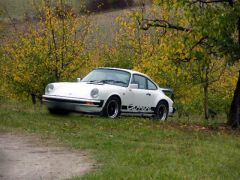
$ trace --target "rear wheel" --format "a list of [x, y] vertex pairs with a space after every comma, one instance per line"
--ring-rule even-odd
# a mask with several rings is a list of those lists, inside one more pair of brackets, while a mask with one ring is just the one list
[[169, 111], [167, 102], [163, 101], [160, 101], [157, 106], [155, 112], [156, 118], [159, 120], [163, 121], [167, 120], [168, 116], [168, 111]]
[[104, 108], [103, 111], [103, 116], [105, 116], [111, 118], [115, 118], [119, 116], [120, 114], [120, 108], [121, 104], [119, 99], [116, 97], [110, 97], [106, 103]]

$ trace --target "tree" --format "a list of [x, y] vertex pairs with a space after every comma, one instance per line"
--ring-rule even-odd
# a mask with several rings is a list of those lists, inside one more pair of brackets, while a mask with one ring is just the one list
[[[193, 105], [193, 101], [191, 101], [193, 96], [199, 97], [198, 90], [196, 92], [196, 87], [193, 87], [192, 82], [192, 78], [189, 73], [186, 69], [187, 64], [178, 64], [177, 59], [173, 61], [171, 57], [174, 52], [182, 53], [184, 48], [182, 41], [184, 37], [180, 36], [181, 33], [173, 31], [168, 31], [156, 29], [151, 29], [151, 31], [142, 31], [140, 26], [138, 20], [142, 18], [142, 13], [139, 11], [135, 11], [127, 14], [124, 17], [118, 18], [119, 23], [121, 27], [118, 33], [116, 40], [118, 43], [117, 49], [124, 49], [125, 54], [133, 54], [125, 57], [129, 59], [127, 60], [132, 63], [134, 69], [147, 73], [151, 77], [163, 87], [169, 86], [174, 87], [175, 91], [175, 101], [178, 108], [179, 115], [182, 114], [188, 114], [198, 108]], [[166, 16], [169, 16], [168, 12], [161, 9], [161, 13], [166, 13]], [[149, 11], [153, 12], [156, 10], [152, 9]]]
[[105, 11], [113, 9], [122, 9], [128, 7], [130, 7], [134, 5], [134, 1], [132, 0], [91, 0], [86, 3], [88, 5], [86, 5], [88, 10], [92, 12], [96, 12]]
[[7, 66], [6, 75], [14, 91], [28, 95], [36, 96], [40, 98], [44, 91], [44, 87], [50, 82], [68, 80], [72, 79], [74, 77], [79, 77], [83, 69], [86, 68], [86, 63], [88, 60], [90, 55], [86, 45], [87, 37], [91, 31], [91, 25], [87, 15], [77, 15], [69, 5], [65, 4], [63, 0], [52, 3], [48, 1], [43, 1], [43, 5], [39, 10], [39, 21], [24, 22], [25, 26], [24, 28], [14, 32], [13, 37], [9, 39], [5, 42], [4, 51], [5, 51], [4, 56]]
[[[139, 11], [134, 11], [128, 14], [124, 17], [118, 19], [121, 27], [117, 40], [118, 44], [122, 44], [120, 49], [125, 48], [127, 52], [132, 53], [132, 58], [129, 58], [129, 61], [133, 61], [133, 67], [136, 69], [148, 74], [163, 86], [172, 86], [176, 90], [175, 99], [179, 114], [188, 114], [189, 111], [193, 112], [195, 108], [199, 110], [200, 104], [196, 108], [197, 102], [201, 102], [196, 97], [200, 98], [198, 87], [201, 87], [203, 92], [205, 117], [207, 120], [209, 117], [209, 99], [208, 95], [209, 87], [218, 80], [225, 69], [226, 65], [225, 60], [217, 53], [213, 52], [211, 48], [206, 48], [210, 46], [210, 44], [207, 37], [204, 37], [199, 29], [193, 31], [189, 24], [189, 19], [179, 20], [173, 15], [172, 11], [176, 12], [177, 10], [169, 8], [167, 2], [165, 5], [158, 8], [153, 7], [146, 10], [146, 16], [143, 9]], [[165, 20], [149, 20], [145, 19], [145, 16], [149, 18], [161, 17], [164, 19], [171, 19], [172, 23], [170, 23]], [[187, 27], [182, 27], [177, 24], [180, 20]], [[157, 27], [159, 28], [151, 28], [151, 26]]]
[[[153, 27], [184, 32], [186, 39], [184, 43], [186, 47], [190, 45], [195, 48], [200, 46], [208, 51], [209, 56], [213, 55], [227, 60], [229, 64], [240, 60], [240, 5], [238, 1], [236, 2], [225, 0], [197, 0], [189, 1], [191, 0], [179, 1], [171, 1], [165, 2], [158, 0], [157, 3], [161, 8], [163, 7], [172, 12], [172, 18], [161, 17], [149, 18], [143, 18], [140, 22], [143, 30], [147, 30]], [[231, 108], [228, 122], [232, 127], [238, 125], [239, 120], [239, 108], [240, 104], [238, 100], [236, 100], [239, 96], [239, 92], [236, 91]], [[189, 48], [189, 52], [178, 54], [175, 53], [177, 60], [184, 62], [189, 62], [193, 60], [192, 52], [193, 48]], [[196, 52], [201, 56], [207, 54]], [[199, 41], [192, 41], [198, 37]]]

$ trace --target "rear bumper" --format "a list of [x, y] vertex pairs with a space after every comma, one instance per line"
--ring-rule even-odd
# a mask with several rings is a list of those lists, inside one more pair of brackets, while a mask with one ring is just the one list
[[176, 111], [176, 108], [173, 108], [173, 113], [172, 111], [173, 115]]
[[169, 109], [169, 116], [171, 116], [176, 112], [176, 108], [172, 107], [170, 108]]
[[102, 110], [104, 101], [102, 100], [89, 99], [75, 98], [69, 97], [59, 96], [43, 95], [42, 98], [43, 103], [50, 109], [62, 109], [74, 112], [85, 112], [90, 113], [101, 112]]

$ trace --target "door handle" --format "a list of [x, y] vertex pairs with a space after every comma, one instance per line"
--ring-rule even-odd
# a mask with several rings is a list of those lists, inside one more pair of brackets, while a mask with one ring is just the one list
[[148, 96], [151, 96], [151, 94], [149, 93], [145, 94]]

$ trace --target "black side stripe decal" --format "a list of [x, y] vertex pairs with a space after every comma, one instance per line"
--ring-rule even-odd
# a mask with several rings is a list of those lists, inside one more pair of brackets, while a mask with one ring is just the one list
[[[125, 105], [122, 105], [122, 110], [129, 110], [127, 109], [134, 107], [130, 105], [129, 107]], [[156, 108], [154, 107], [149, 108], [152, 109], [150, 110], [154, 112]], [[141, 108], [137, 108], [137, 107], [135, 108], [139, 111], [140, 110], [142, 110], [142, 106]], [[144, 108], [146, 108], [145, 106]]]

